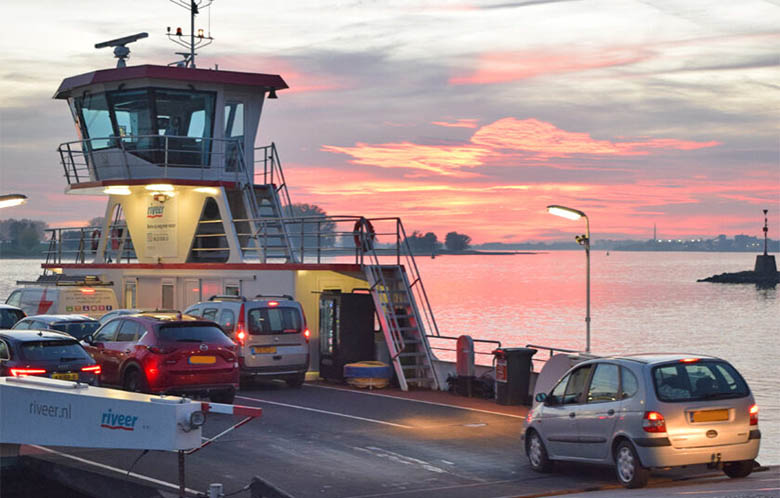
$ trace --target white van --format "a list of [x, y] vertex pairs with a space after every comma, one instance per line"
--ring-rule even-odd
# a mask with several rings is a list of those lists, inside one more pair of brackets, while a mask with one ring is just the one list
[[21, 308], [29, 316], [43, 314], [79, 314], [88, 316], [96, 319], [108, 312], [118, 308], [116, 296], [112, 286], [91, 286], [86, 283], [82, 285], [49, 285], [22, 287], [13, 291], [6, 300], [6, 304]]

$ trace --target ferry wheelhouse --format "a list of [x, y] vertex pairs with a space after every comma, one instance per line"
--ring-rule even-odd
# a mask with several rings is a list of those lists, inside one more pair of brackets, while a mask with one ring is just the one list
[[311, 365], [316, 370], [320, 354], [327, 354], [338, 339], [337, 321], [320, 316], [320, 293], [361, 289], [371, 294], [387, 357], [393, 365], [402, 390], [410, 386], [439, 389], [450, 369], [432, 355], [428, 338], [440, 335], [400, 219], [353, 216], [295, 217], [276, 145], [255, 146], [263, 105], [288, 87], [282, 76], [178, 66], [144, 65], [125, 67], [120, 57], [120, 67], [89, 72], [64, 79], [53, 98], [67, 101], [79, 139], [61, 144], [58, 150], [69, 194], [107, 195], [108, 199], [101, 226], [50, 229], [50, 245], [39, 283], [53, 284], [88, 278], [114, 288], [121, 308], [181, 309], [215, 295], [245, 296], [290, 294], [303, 304], [311, 331]]

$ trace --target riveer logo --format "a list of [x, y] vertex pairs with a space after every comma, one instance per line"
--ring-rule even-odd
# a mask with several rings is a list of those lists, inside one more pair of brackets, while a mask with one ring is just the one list
[[109, 409], [105, 412], [103, 412], [100, 427], [108, 429], [117, 430], [134, 431], [138, 417], [136, 416], [112, 413], [112, 409]]
[[157, 206], [149, 206], [147, 210], [147, 218], [161, 218], [163, 215], [164, 209], [164, 205], [161, 205]]

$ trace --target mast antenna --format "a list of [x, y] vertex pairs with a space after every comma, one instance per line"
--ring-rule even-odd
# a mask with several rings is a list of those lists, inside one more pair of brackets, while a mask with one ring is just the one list
[[131, 50], [124, 45], [148, 37], [148, 33], [143, 32], [136, 34], [96, 44], [93, 46], [97, 49], [108, 47], [114, 47], [114, 56], [118, 59], [116, 68], [122, 68], [126, 67], [126, 60], [129, 56]]
[[195, 16], [200, 13], [201, 9], [208, 8], [213, 2], [213, 0], [168, 0], [171, 2], [190, 11], [190, 34], [183, 33], [182, 28], [178, 26], [172, 34], [171, 27], [167, 27], [167, 35], [170, 40], [188, 50], [188, 52], [176, 52], [177, 55], [183, 56], [183, 60], [172, 63], [182, 67], [196, 68], [195, 61], [196, 49], [207, 46], [212, 43], [214, 39], [210, 36], [210, 21], [209, 24], [209, 31], [207, 35], [202, 28], [195, 30]]

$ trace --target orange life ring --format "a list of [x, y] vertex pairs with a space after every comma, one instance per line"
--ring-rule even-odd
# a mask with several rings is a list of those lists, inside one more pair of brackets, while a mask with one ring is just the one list
[[[374, 228], [370, 221], [362, 217], [356, 221], [353, 228], [354, 236], [354, 241], [357, 248], [367, 251], [372, 250], [376, 236]], [[361, 244], [361, 228], [364, 227], [365, 233]]]
[[99, 230], [94, 230], [91, 235], [91, 248], [93, 252], [97, 251], [101, 235], [101, 231]]

